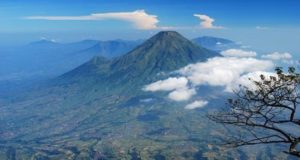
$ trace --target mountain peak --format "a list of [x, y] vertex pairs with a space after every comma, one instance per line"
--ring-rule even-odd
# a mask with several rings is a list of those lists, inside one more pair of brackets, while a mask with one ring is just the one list
[[159, 36], [181, 36], [178, 32], [174, 31], [161, 31], [155, 35]]
[[203, 61], [210, 57], [218, 56], [218, 53], [214, 52], [208, 50], [198, 46], [175, 31], [161, 31], [127, 54], [112, 62], [112, 69], [118, 70], [117, 74], [120, 75], [124, 73], [130, 73], [134, 76], [141, 76], [142, 74], [149, 75], [156, 75], [156, 73], [173, 71], [182, 67], [188, 64], [193, 63], [200, 61]]
[[185, 39], [184, 37], [177, 32], [175, 31], [162, 31], [158, 33], [149, 39], [151, 41], [167, 41], [165, 40], [169, 41], [173, 39]]

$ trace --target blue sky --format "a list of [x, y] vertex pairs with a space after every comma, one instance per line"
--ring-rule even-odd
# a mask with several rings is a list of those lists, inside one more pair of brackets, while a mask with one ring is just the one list
[[[265, 51], [283, 51], [296, 52], [300, 51], [296, 43], [300, 41], [300, 4], [300, 0], [121, 0], [91, 0], [93, 1], [79, 0], [0, 0], [0, 44], [5, 45], [27, 43], [41, 38], [54, 39], [58, 41], [65, 42], [76, 41], [84, 39], [100, 39], [104, 40], [120, 38], [125, 39], [142, 39], [147, 38], [160, 30], [165, 29], [176, 30], [189, 38], [207, 35], [222, 37], [232, 39]], [[142, 19], [138, 22], [135, 20], [121, 18], [115, 16], [107, 18], [107, 13], [123, 13], [130, 14], [138, 10], [144, 10], [146, 20]], [[69, 16], [74, 17], [91, 15], [93, 13], [103, 14], [104, 18], [93, 20], [47, 20], [47, 17], [54, 17]], [[205, 19], [194, 16], [194, 14], [203, 15], [215, 20], [211, 23]], [[152, 22], [150, 16], [155, 16], [159, 23]], [[207, 22], [202, 25], [201, 22]], [[150, 22], [147, 26], [148, 19]]]

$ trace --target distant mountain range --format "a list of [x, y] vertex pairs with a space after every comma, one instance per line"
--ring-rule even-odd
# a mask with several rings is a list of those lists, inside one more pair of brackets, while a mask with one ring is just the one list
[[[119, 40], [104, 41], [92, 40], [85, 40], [78, 42], [64, 44], [46, 40], [42, 40], [34, 42], [20, 48], [13, 48], [5, 53], [0, 53], [1, 60], [0, 67], [0, 81], [7, 80], [20, 80], [47, 77], [53, 77], [62, 74], [75, 68], [89, 60], [95, 56], [100, 56], [110, 59], [118, 57], [127, 53], [142, 43], [145, 40], [130, 41], [117, 39]], [[235, 42], [221, 38], [209, 37], [202, 37], [191, 40], [201, 48], [206, 48], [218, 52], [230, 48], [235, 48], [240, 47]]]
[[201, 46], [205, 47], [205, 48], [213, 50], [218, 52], [229, 49], [236, 48], [241, 48], [241, 45], [233, 41], [227, 39], [214, 37], [205, 36], [197, 38], [191, 40]]
[[121, 55], [131, 50], [143, 41], [132, 41], [118, 40], [106, 41], [86, 40], [74, 43], [63, 44], [45, 40], [40, 40], [42, 41], [33, 42], [23, 47], [19, 48], [10, 49], [7, 53], [0, 53], [1, 58], [0, 69], [0, 81], [6, 79], [8, 80], [32, 78], [33, 77], [45, 77], [56, 76], [72, 69], [91, 59], [92, 57], [97, 56], [103, 56], [107, 58], [113, 58]]
[[85, 54], [91, 56], [102, 56], [108, 58], [114, 58], [124, 54], [131, 50], [144, 41], [142, 40], [133, 41], [119, 40], [113, 40], [109, 41], [96, 41], [96, 42], [93, 46], [83, 50], [78, 53], [81, 54]]

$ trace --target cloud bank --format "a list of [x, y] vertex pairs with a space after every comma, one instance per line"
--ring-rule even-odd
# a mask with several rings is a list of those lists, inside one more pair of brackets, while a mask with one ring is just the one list
[[35, 16], [25, 17], [25, 19], [36, 20], [46, 20], [61, 21], [65, 20], [80, 21], [85, 21], [90, 20], [88, 21], [97, 20], [119, 20], [128, 22], [132, 23], [134, 27], [138, 29], [145, 30], [157, 29], [159, 28], [157, 25], [159, 21], [156, 15], [151, 15], [145, 12], [145, 10], [135, 10], [137, 11], [129, 12], [116, 12], [98, 13], [82, 16]]
[[183, 88], [177, 89], [173, 91], [170, 94], [169, 92], [168, 98], [175, 101], [184, 101], [188, 100], [197, 93], [195, 88], [188, 88], [187, 87]]
[[272, 60], [290, 60], [292, 59], [292, 55], [290, 53], [286, 52], [284, 53], [274, 52], [274, 53], [263, 55], [262, 58]]
[[[179, 77], [172, 77], [165, 80], [161, 80], [145, 86], [144, 90], [153, 92], [160, 91], [169, 91], [168, 98], [175, 101], [186, 101], [190, 100], [193, 96], [197, 94], [197, 88], [200, 86], [215, 86], [224, 87], [224, 92], [231, 92], [236, 89], [240, 84], [245, 85], [251, 87], [251, 83], [248, 78], [259, 78], [260, 74], [272, 75], [267, 71], [272, 69], [274, 66], [273, 62], [269, 60], [261, 60], [251, 57], [215, 57], [209, 59], [205, 62], [200, 62], [195, 64], [191, 64], [184, 67], [176, 71]], [[187, 109], [192, 109], [204, 107], [208, 102], [204, 100], [197, 100], [184, 107]]]
[[221, 29], [225, 27], [220, 26], [216, 26], [213, 24], [215, 20], [212, 18], [206, 15], [202, 14], [195, 14], [193, 15], [201, 20], [200, 26], [201, 25], [202, 28], [207, 29]]
[[160, 80], [156, 82], [149, 85], [145, 86], [144, 90], [147, 91], [171, 91], [177, 89], [185, 88], [187, 86], [188, 82], [188, 81], [185, 77], [175, 78], [177, 77], [172, 77], [165, 80]]
[[248, 51], [237, 49], [227, 49], [229, 50], [222, 51], [221, 54], [222, 55], [226, 57], [254, 57], [258, 54], [256, 52], [252, 51]]
[[255, 29], [260, 30], [265, 30], [270, 29], [268, 27], [260, 26], [256, 26]]
[[208, 101], [198, 100], [195, 101], [185, 106], [185, 109], [189, 109], [189, 110], [198, 108], [202, 108], [208, 104]]
[[[236, 82], [229, 85], [227, 87], [225, 90], [230, 92], [230, 91], [234, 90], [238, 90], [239, 89], [239, 85], [245, 86], [249, 88], [250, 90], [254, 90], [257, 89], [255, 83], [254, 85], [253, 81], [260, 81], [261, 79], [261, 75], [264, 75], [267, 80], [271, 79], [270, 78], [270, 76], [277, 77], [279, 76], [277, 74], [273, 72], [257, 71], [255, 72], [248, 73], [240, 77]], [[251, 81], [249, 79], [250, 77]]]
[[184, 77], [178, 77], [180, 78], [175, 77], [171, 77], [165, 80], [160, 80], [151, 84], [145, 86], [144, 89], [145, 91], [149, 91], [153, 92], [158, 91], [172, 91], [168, 94], [168, 98], [175, 101], [185, 101], [189, 99], [194, 95], [196, 94], [196, 93], [195, 89], [191, 88], [193, 89], [188, 88], [188, 79]]
[[235, 82], [241, 75], [252, 72], [259, 71], [264, 71], [269, 69], [273, 67], [273, 62], [266, 60], [260, 60], [253, 58], [247, 58], [225, 57], [217, 57], [209, 59], [207, 62], [192, 64], [187, 66], [183, 68], [178, 71], [181, 75], [187, 78], [192, 84], [197, 85], [222, 86], [226, 86], [230, 84]]

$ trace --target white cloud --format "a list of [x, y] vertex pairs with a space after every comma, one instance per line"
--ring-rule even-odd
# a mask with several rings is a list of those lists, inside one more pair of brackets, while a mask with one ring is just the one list
[[[257, 71], [255, 72], [248, 73], [242, 76], [237, 80], [235, 82], [228, 85], [227, 86], [225, 90], [229, 92], [232, 92], [234, 90], [238, 90], [240, 85], [247, 87], [251, 90], [255, 90], [258, 88], [256, 88], [257, 86], [252, 82], [255, 81], [259, 81], [261, 80], [260, 76], [263, 75], [264, 75], [267, 80], [270, 79], [270, 76], [277, 77], [279, 76], [277, 74], [273, 72]], [[249, 80], [250, 79], [252, 80]]]
[[265, 30], [270, 29], [268, 27], [258, 26], [254, 27], [258, 30]]
[[212, 18], [206, 15], [202, 14], [195, 14], [193, 15], [201, 20], [200, 26], [201, 25], [202, 28], [207, 29], [221, 29], [224, 27], [220, 26], [214, 26], [214, 24], [213, 24], [215, 20]]
[[245, 49], [251, 48], [251, 46], [249, 45], [243, 45], [239, 47]]
[[283, 53], [275, 52], [273, 53], [264, 55], [261, 57], [265, 59], [276, 60], [288, 60], [292, 59], [292, 55], [289, 53], [287, 52]]
[[223, 52], [222, 50], [221, 55], [228, 57], [254, 57], [258, 54], [256, 52], [252, 51], [247, 51], [239, 49], [229, 49], [224, 51]]
[[198, 100], [195, 101], [185, 106], [185, 109], [189, 109], [189, 110], [198, 108], [202, 108], [208, 104], [208, 101]]
[[138, 29], [147, 30], [154, 29], [158, 29], [158, 28], [157, 24], [159, 21], [156, 15], [151, 15], [147, 13], [143, 10], [135, 10], [137, 11], [129, 12], [116, 12], [98, 13], [82, 16], [35, 16], [25, 17], [26, 19], [37, 20], [54, 20], [58, 21], [67, 20], [74, 20], [72, 21], [78, 20], [82, 21], [87, 20], [120, 20], [130, 22]]
[[186, 77], [195, 85], [200, 85], [221, 86], [225, 86], [232, 83], [236, 80], [243, 74], [258, 71], [262, 71], [267, 70], [273, 67], [273, 62], [266, 60], [260, 60], [253, 58], [247, 58], [225, 57], [216, 57], [208, 60], [209, 61], [189, 65], [179, 70], [180, 74]]
[[179, 88], [181, 89], [177, 89], [175, 90], [170, 93], [169, 92], [168, 98], [172, 99], [170, 100], [179, 101], [184, 101], [189, 100], [192, 96], [196, 94], [196, 90], [194, 88], [188, 89], [190, 88]]
[[158, 81], [145, 86], [144, 89], [145, 91], [149, 91], [153, 92], [158, 91], [173, 91], [169, 93], [168, 98], [175, 101], [183, 101], [187, 100], [191, 97], [196, 94], [196, 93], [195, 89], [189, 89], [188, 86], [188, 79], [184, 77], [171, 77], [165, 80], [160, 80]]
[[49, 41], [55, 43], [59, 41], [56, 39], [49, 39], [45, 37], [40, 37], [40, 40], [44, 40]]
[[[206, 60], [206, 62], [201, 62], [194, 64], [190, 64], [175, 72], [183, 77], [177, 78], [170, 78], [163, 80], [158, 81], [146, 86], [145, 89], [147, 91], [171, 91], [168, 96], [171, 99], [177, 101], [182, 101], [189, 100], [192, 96], [196, 94], [196, 87], [203, 85], [216, 86], [220, 86], [225, 87], [225, 91], [231, 92], [238, 83], [244, 83], [245, 77], [243, 76], [253, 72], [266, 71], [272, 69], [274, 65], [272, 61], [266, 60], [260, 60], [253, 58], [222, 57], [217, 57]], [[244, 79], [241, 79], [242, 76]]]
[[181, 77], [177, 78], [176, 77], [172, 77], [165, 80], [160, 80], [156, 82], [145, 86], [144, 90], [147, 91], [153, 91], [151, 92], [158, 91], [171, 91], [176, 89], [185, 88], [187, 87], [188, 81], [185, 77]]

